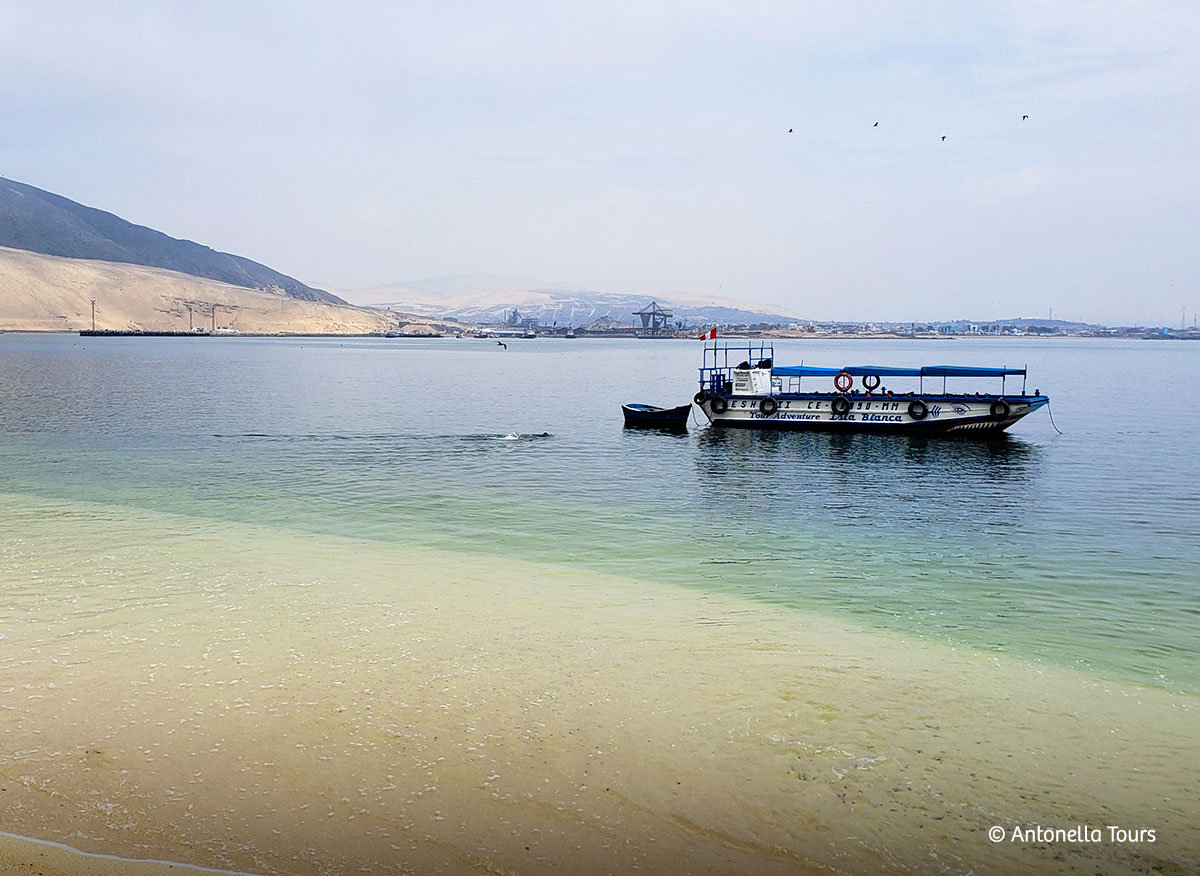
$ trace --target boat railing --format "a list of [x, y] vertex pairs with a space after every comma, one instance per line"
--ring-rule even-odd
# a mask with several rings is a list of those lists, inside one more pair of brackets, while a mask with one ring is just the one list
[[[1020, 396], [1026, 396], [1027, 368], [981, 368], [962, 366], [926, 366], [919, 368], [901, 368], [878, 366], [847, 366], [841, 369], [808, 367], [775, 367], [773, 345], [768, 343], [734, 343], [714, 341], [705, 344], [700, 376], [700, 390], [710, 395], [730, 395], [737, 385], [739, 393], [793, 395], [803, 392], [834, 395], [848, 391], [857, 396], [859, 390], [835, 389], [823, 383], [836, 376], [861, 377], [866, 387], [866, 377], [874, 377], [874, 386], [863, 391], [869, 395], [877, 387], [882, 395], [919, 395], [938, 392], [925, 381], [936, 382], [940, 377], [941, 395], [950, 395], [947, 378], [975, 378], [998, 379], [1000, 383], [998, 398], [1008, 395], [1007, 378], [1021, 377]], [[880, 386], [883, 379], [907, 379], [918, 380], [911, 392], [891, 392]], [[993, 393], [974, 392], [977, 397], [992, 397]], [[804, 377], [810, 378], [806, 386], [801, 386]]]
[[734, 343], [715, 341], [705, 344], [703, 362], [700, 371], [700, 389], [712, 395], [721, 395], [731, 393], [734, 380], [734, 371], [752, 368], [771, 368], [774, 356], [772, 344], [762, 343]]

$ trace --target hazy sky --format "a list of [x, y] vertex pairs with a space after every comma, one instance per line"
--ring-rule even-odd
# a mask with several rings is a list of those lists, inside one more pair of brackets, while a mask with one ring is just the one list
[[0, 2], [0, 173], [153, 227], [258, 260], [310, 283], [340, 290], [455, 273], [483, 272], [576, 283], [610, 292], [677, 290], [776, 303], [813, 318], [942, 319], [1048, 315], [1093, 321], [1174, 324], [1200, 310], [1200, 4], [1196, 0], [953, 2], [528, 2], [114, 3]]

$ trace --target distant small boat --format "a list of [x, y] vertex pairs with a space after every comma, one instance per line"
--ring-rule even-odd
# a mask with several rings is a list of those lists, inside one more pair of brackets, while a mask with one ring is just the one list
[[677, 431], [686, 431], [687, 425], [691, 410], [690, 404], [672, 408], [664, 408], [643, 404], [626, 404], [622, 406], [625, 428], [655, 429]]
[[576, 334], [572, 328], [568, 328], [564, 338], [571, 339], [576, 339]]

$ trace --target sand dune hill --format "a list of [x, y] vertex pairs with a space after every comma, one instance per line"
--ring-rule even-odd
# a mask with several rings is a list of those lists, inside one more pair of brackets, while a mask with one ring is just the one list
[[217, 328], [233, 328], [244, 333], [320, 333], [353, 334], [394, 331], [436, 333], [436, 328], [430, 321], [389, 312], [296, 299], [265, 291], [258, 291], [167, 270], [121, 263], [50, 256], [0, 246], [0, 329], [33, 331], [78, 330], [91, 327], [91, 299], [96, 299], [96, 327], [101, 329], [188, 330], [190, 304], [192, 325], [212, 328], [214, 304]]
[[325, 291], [308, 286], [296, 279], [242, 256], [218, 251], [193, 241], [174, 238], [152, 228], [135, 224], [113, 214], [81, 204], [56, 194], [17, 181], [0, 178], [0, 245], [47, 255], [142, 265], [173, 271], [253, 289], [277, 288], [291, 298], [337, 304], [348, 303]]

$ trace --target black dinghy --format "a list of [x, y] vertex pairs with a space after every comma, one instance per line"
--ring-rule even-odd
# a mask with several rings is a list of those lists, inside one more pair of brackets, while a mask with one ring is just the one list
[[626, 404], [622, 406], [625, 428], [655, 429], [677, 431], [686, 431], [691, 409], [690, 404], [672, 408], [664, 408], [643, 404]]

